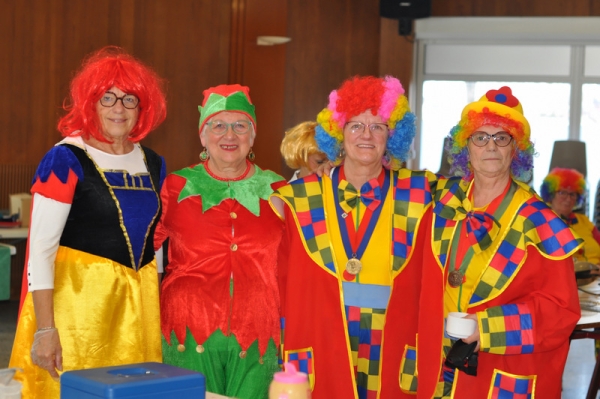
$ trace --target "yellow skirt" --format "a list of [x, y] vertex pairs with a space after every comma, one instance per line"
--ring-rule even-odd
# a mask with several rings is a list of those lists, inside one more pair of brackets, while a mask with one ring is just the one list
[[[63, 371], [145, 362], [162, 362], [157, 268], [155, 260], [137, 271], [110, 260], [61, 246], [57, 253], [55, 265], [54, 309], [56, 326], [58, 330], [63, 352]], [[52, 379], [46, 370], [40, 368], [32, 363], [30, 355], [36, 324], [32, 295], [28, 293], [20, 311], [15, 340], [9, 366], [22, 368], [23, 373], [17, 373], [16, 378], [23, 383], [22, 399], [60, 399], [60, 384]]]

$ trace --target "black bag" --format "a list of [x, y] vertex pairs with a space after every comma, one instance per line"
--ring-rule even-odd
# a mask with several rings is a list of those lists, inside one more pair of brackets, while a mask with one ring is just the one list
[[457, 340], [452, 346], [447, 356], [446, 355], [445, 365], [451, 368], [455, 368], [464, 372], [469, 375], [475, 376], [477, 375], [478, 353], [474, 352], [478, 341], [468, 344], [461, 340]]

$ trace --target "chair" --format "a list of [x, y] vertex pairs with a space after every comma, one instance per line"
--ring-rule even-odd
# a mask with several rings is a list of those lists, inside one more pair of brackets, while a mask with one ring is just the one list
[[[586, 146], [585, 142], [574, 140], [565, 140], [563, 141], [555, 141], [554, 143], [552, 155], [550, 163], [549, 171], [556, 167], [574, 169], [580, 172], [587, 179], [587, 169]], [[588, 216], [589, 204], [589, 189], [584, 194], [584, 200], [581, 206], [574, 209], [574, 211]]]

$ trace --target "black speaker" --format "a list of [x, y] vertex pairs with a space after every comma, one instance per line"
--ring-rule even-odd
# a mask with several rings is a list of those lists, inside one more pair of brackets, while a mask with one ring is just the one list
[[386, 18], [397, 19], [406, 18], [413, 19], [429, 17], [431, 14], [431, 0], [380, 0], [380, 16]]

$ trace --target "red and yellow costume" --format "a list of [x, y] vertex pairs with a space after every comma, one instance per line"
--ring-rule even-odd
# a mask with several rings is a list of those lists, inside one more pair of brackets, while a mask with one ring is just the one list
[[[163, 159], [151, 150], [142, 148], [148, 172], [132, 175], [122, 170], [101, 169], [83, 147], [63, 143], [54, 147], [48, 152], [38, 167], [31, 192], [71, 206], [68, 217], [60, 238], [60, 245], [55, 257], [54, 292], [55, 323], [60, 335], [63, 357], [63, 371], [154, 361], [161, 361], [157, 267], [152, 242], [153, 231], [160, 214], [159, 191], [166, 172]], [[22, 303], [10, 365], [24, 370], [16, 376], [23, 381], [23, 398], [59, 398], [61, 385], [45, 370], [33, 364], [30, 355], [34, 334], [37, 328], [32, 296], [28, 289], [27, 275], [23, 282]]]
[[[569, 347], [569, 336], [580, 317], [578, 297], [573, 271], [572, 256], [581, 245], [581, 240], [575, 236], [562, 220], [522, 183], [511, 180], [504, 192], [485, 209], [473, 209], [468, 197], [473, 185], [465, 180], [452, 179], [438, 183], [443, 186], [436, 193], [433, 223], [429, 227], [430, 247], [424, 255], [423, 286], [420, 307], [419, 336], [417, 354], [418, 398], [513, 398], [524, 397], [549, 399], [560, 398], [562, 374]], [[477, 315], [480, 343], [477, 377], [443, 366], [444, 355], [451, 345], [450, 337], [444, 335], [444, 319], [449, 311], [461, 311]], [[466, 226], [476, 214], [492, 216], [496, 227], [487, 230], [488, 245], [481, 247], [472, 243]], [[453, 265], [458, 270], [459, 265], [465, 265], [463, 285], [452, 287], [447, 279]]]
[[585, 215], [577, 213], [573, 213], [565, 220], [571, 229], [579, 235], [584, 240], [584, 247], [574, 256], [579, 260], [583, 260], [600, 266], [600, 233], [597, 228]]
[[[414, 380], [416, 333], [418, 309], [415, 305], [418, 301], [422, 251], [417, 246], [422, 237], [421, 230], [430, 216], [431, 195], [429, 184], [434, 175], [402, 169], [398, 172], [383, 171], [377, 181], [381, 181], [387, 173], [389, 188], [381, 200], [381, 212], [374, 224], [372, 237], [361, 259], [363, 267], [355, 277], [344, 269], [348, 258], [340, 232], [340, 223], [349, 223], [348, 231], [353, 228], [349, 220], [366, 218], [366, 209], [340, 213], [336, 208], [335, 197], [346, 184], [341, 171], [338, 179], [334, 170], [333, 178], [312, 175], [295, 181], [277, 190], [274, 195], [285, 202], [287, 256], [281, 257], [288, 260], [281, 271], [282, 315], [283, 334], [282, 353], [283, 361], [295, 363], [298, 369], [309, 374], [313, 398], [357, 398], [362, 397], [397, 398], [413, 396], [416, 387]], [[362, 223], [355, 233], [360, 234]]]

